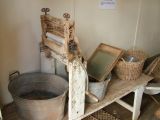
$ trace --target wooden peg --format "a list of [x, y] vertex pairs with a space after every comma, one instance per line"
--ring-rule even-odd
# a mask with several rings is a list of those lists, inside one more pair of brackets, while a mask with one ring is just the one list
[[45, 13], [46, 16], [49, 11], [50, 13], [50, 9], [48, 8], [42, 8], [41, 11]]
[[70, 17], [70, 14], [66, 13], [65, 14], [64, 12], [63, 17], [68, 21]]

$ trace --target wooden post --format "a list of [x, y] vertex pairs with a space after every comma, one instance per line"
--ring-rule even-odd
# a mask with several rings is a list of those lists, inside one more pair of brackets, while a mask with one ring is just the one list
[[69, 52], [68, 45], [70, 38], [70, 28], [69, 30], [70, 24], [69, 22], [70, 16], [68, 13], [64, 13], [63, 17], [65, 18], [64, 27], [64, 37], [65, 41], [64, 46], [64, 53], [68, 54], [67, 55], [68, 60], [69, 58]]
[[71, 62], [69, 62], [69, 120], [77, 120], [77, 118], [83, 115], [84, 115], [85, 101], [85, 84], [86, 74], [82, 67], [76, 59], [75, 59]]
[[142, 99], [143, 94], [144, 90], [144, 86], [142, 86], [138, 88], [135, 90], [134, 102], [133, 111], [132, 120], [138, 120], [138, 118], [140, 114], [140, 110]]
[[2, 120], [2, 114], [0, 109], [0, 120]]

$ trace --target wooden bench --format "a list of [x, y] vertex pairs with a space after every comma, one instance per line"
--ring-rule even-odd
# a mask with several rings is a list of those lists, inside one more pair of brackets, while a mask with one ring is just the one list
[[[113, 78], [110, 83], [107, 93], [104, 99], [98, 103], [94, 104], [86, 104], [85, 109], [85, 114], [75, 120], [80, 120], [103, 108], [109, 105], [114, 102], [116, 102], [120, 104], [121, 105], [126, 108], [133, 113], [132, 116], [132, 120], [137, 120], [140, 114], [140, 110], [142, 98], [145, 86], [149, 83], [148, 82], [152, 80], [153, 78], [143, 74], [142, 75], [139, 79], [130, 81], [121, 80], [117, 78]], [[134, 98], [134, 105], [132, 106], [121, 100], [121, 98], [122, 98], [130, 93], [133, 92], [135, 93]], [[68, 120], [68, 115], [66, 115], [64, 119], [64, 120]]]

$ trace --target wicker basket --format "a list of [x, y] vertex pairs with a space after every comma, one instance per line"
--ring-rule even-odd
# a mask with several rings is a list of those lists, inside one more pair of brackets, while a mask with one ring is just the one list
[[122, 58], [117, 64], [115, 68], [115, 71], [118, 77], [123, 80], [135, 80], [139, 78], [142, 73], [142, 71], [144, 64], [145, 60], [147, 56], [144, 52], [140, 51], [133, 51], [129, 50], [131, 51], [126, 51], [126, 54], [125, 52], [124, 57], [128, 56], [132, 56], [137, 58], [139, 60], [136, 62], [128, 62], [126, 61]]

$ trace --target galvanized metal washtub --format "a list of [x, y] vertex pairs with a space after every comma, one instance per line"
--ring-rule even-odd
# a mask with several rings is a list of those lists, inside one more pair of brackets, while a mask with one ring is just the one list
[[11, 77], [11, 79], [8, 88], [16, 104], [18, 111], [18, 113], [23, 120], [62, 120], [64, 116], [64, 112], [66, 97], [68, 89], [68, 82], [62, 78], [58, 76], [52, 74], [42, 73], [28, 73], [20, 75], [17, 77]]
[[[92, 81], [90, 80], [89, 82], [88, 89], [90, 93], [91, 93], [98, 98], [99, 101], [103, 100], [106, 94], [107, 88], [108, 85], [112, 77], [112, 76], [110, 73], [107, 78], [105, 80], [100, 82], [96, 81]], [[97, 103], [88, 97], [86, 99], [87, 104], [88, 103]]]

